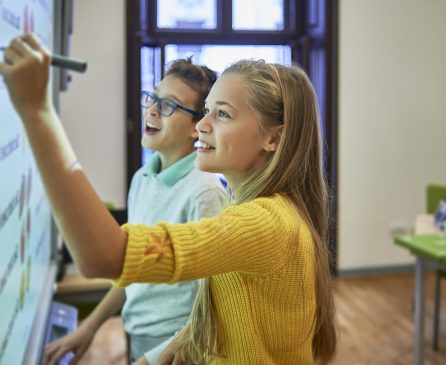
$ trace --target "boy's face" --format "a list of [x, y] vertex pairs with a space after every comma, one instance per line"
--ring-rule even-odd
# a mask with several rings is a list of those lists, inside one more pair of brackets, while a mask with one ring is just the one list
[[[143, 110], [144, 115], [143, 134], [141, 142], [142, 146], [146, 148], [158, 151], [162, 160], [171, 164], [193, 151], [193, 144], [198, 134], [195, 129], [195, 123], [191, 114], [178, 108], [174, 112], [173, 114], [167, 117], [160, 114], [156, 103], [148, 108]], [[172, 75], [167, 75], [155, 89], [154, 92], [158, 98], [167, 98], [188, 109], [195, 110], [198, 99], [198, 94], [180, 79]]]
[[252, 108], [248, 101], [248, 96], [246, 88], [239, 76], [229, 74], [219, 78], [212, 88], [205, 103], [206, 115], [197, 123], [196, 127], [199, 132], [199, 140], [205, 144], [197, 142], [198, 152], [196, 163], [198, 168], [205, 171], [223, 173], [227, 179], [230, 185], [234, 186], [245, 179], [264, 165], [267, 154], [275, 149], [276, 145], [270, 143], [269, 133], [260, 131], [260, 114]]

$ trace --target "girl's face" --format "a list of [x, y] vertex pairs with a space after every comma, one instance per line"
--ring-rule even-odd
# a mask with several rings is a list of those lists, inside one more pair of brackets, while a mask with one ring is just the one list
[[[174, 112], [173, 114], [167, 117], [160, 114], [156, 103], [150, 107], [143, 110], [144, 116], [143, 134], [141, 142], [142, 146], [159, 152], [163, 164], [169, 165], [193, 151], [193, 145], [194, 141], [197, 137], [197, 133], [195, 129], [195, 123], [191, 114], [178, 108]], [[198, 99], [198, 94], [180, 79], [173, 75], [168, 75], [159, 83], [154, 92], [158, 98], [167, 98], [188, 109], [195, 110]]]
[[237, 185], [265, 164], [265, 160], [269, 152], [275, 150], [276, 144], [272, 143], [270, 133], [260, 131], [260, 114], [248, 104], [248, 94], [243, 80], [240, 76], [233, 74], [228, 74], [219, 78], [212, 88], [205, 104], [206, 114], [196, 125], [199, 141], [195, 144], [198, 148], [198, 154], [196, 162], [198, 168], [205, 171], [223, 173], [231, 186]]

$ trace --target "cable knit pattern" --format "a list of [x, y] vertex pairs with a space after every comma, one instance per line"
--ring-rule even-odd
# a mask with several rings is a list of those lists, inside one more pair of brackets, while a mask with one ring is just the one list
[[184, 224], [169, 224], [161, 222], [154, 226], [136, 225], [127, 224], [122, 227], [128, 234], [128, 244], [122, 276], [115, 281], [116, 285], [124, 286], [134, 282], [160, 282], [171, 283], [211, 276], [211, 287], [218, 323], [218, 334], [227, 357], [214, 360], [213, 365], [313, 364], [312, 351], [313, 324], [316, 304], [315, 296], [314, 253], [313, 241], [308, 227], [284, 197], [277, 195], [269, 198], [259, 198], [250, 202], [228, 207], [217, 217]]

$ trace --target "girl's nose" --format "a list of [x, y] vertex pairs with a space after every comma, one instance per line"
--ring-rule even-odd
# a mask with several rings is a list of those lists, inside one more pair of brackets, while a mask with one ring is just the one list
[[195, 127], [198, 132], [201, 133], [210, 133], [212, 129], [211, 126], [211, 125], [208, 119], [208, 115], [204, 115], [202, 119], [201, 119], [197, 122]]

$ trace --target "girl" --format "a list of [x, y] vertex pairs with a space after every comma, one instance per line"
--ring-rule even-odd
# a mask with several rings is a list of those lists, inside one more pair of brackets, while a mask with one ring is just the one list
[[334, 354], [336, 343], [333, 301], [326, 246], [327, 196], [322, 170], [320, 132], [314, 91], [306, 75], [298, 68], [269, 64], [259, 61], [241, 61], [228, 68], [213, 86], [206, 102], [206, 116], [197, 123], [198, 139], [197, 167], [207, 171], [223, 173], [232, 189], [236, 202], [215, 218], [182, 224], [159, 223], [152, 226], [127, 224], [120, 228], [108, 214], [82, 172], [46, 93], [50, 56], [33, 36], [27, 35], [13, 41], [5, 53], [5, 60], [0, 67], [14, 104], [24, 123], [58, 224], [83, 275], [115, 278], [116, 285], [124, 286], [134, 282], [170, 283], [206, 277], [200, 289], [190, 320], [163, 361], [192, 361], [199, 364], [313, 364], [316, 359], [327, 363]]

